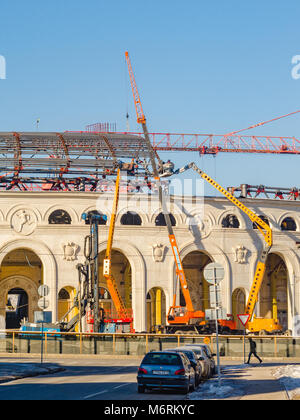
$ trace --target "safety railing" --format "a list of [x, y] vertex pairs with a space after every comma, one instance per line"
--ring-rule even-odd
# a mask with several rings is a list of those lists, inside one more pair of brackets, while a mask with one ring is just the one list
[[[110, 334], [45, 332], [28, 332], [7, 330], [5, 331], [0, 331], [0, 354], [40, 354], [42, 348], [45, 355], [92, 355], [131, 356], [142, 356], [152, 350], [164, 350], [182, 346], [189, 344], [209, 344], [213, 352], [216, 352], [216, 336], [150, 334], [145, 333], [133, 334]], [[257, 352], [261, 357], [278, 358], [295, 358], [300, 357], [300, 338], [296, 338], [283, 336], [255, 336], [254, 339], [257, 345]], [[249, 351], [248, 336], [219, 336], [220, 357], [232, 357], [243, 358]]]

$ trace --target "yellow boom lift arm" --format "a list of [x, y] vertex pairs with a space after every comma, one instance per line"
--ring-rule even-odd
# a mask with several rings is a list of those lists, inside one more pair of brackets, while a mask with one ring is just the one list
[[202, 170], [198, 168], [196, 164], [193, 162], [176, 171], [172, 174], [178, 174], [190, 169], [192, 169], [202, 177], [206, 181], [226, 197], [230, 201], [249, 217], [249, 218], [257, 227], [262, 234], [265, 242], [265, 244], [262, 251], [260, 252], [256, 269], [245, 310], [246, 314], [250, 315], [246, 328], [252, 332], [267, 331], [265, 332], [281, 331], [282, 327], [279, 323], [277, 319], [258, 318], [253, 315], [259, 292], [263, 279], [265, 273], [267, 256], [273, 244], [273, 238], [272, 231], [269, 225], [265, 222], [236, 198]]

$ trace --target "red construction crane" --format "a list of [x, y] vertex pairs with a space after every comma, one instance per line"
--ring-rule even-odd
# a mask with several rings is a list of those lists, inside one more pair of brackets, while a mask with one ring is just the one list
[[[226, 153], [252, 153], [285, 154], [296, 155], [300, 154], [300, 140], [295, 137], [281, 136], [271, 136], [241, 135], [239, 133], [262, 126], [275, 121], [300, 113], [300, 109], [293, 112], [262, 122], [250, 126], [224, 135], [208, 134], [158, 133], [147, 133], [149, 139], [155, 151], [185, 151], [198, 152], [202, 155], [216, 155], [221, 152]], [[129, 71], [137, 117], [137, 122], [145, 125], [146, 121], [129, 58], [128, 53], [125, 53]], [[99, 132], [99, 124], [88, 125], [88, 132]], [[117, 133], [120, 134], [133, 134], [141, 136], [145, 133]]]

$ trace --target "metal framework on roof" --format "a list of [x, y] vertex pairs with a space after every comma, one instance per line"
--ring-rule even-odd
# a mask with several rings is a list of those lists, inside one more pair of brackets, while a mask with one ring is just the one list
[[227, 190], [233, 195], [238, 196], [238, 198], [256, 198], [263, 195], [263, 198], [271, 199], [290, 200], [300, 200], [300, 189], [296, 187], [290, 188], [270, 187], [262, 185], [258, 185], [254, 186], [246, 184], [242, 184], [238, 187], [228, 187]]
[[18, 189], [24, 191], [31, 190], [98, 191], [101, 183], [115, 177], [118, 168], [127, 171], [128, 175], [138, 177], [146, 177], [152, 173], [149, 164], [149, 154], [143, 137], [131, 134], [105, 133], [75, 133], [67, 132], [63, 133], [21, 132], [1, 132], [0, 137], [0, 190]]

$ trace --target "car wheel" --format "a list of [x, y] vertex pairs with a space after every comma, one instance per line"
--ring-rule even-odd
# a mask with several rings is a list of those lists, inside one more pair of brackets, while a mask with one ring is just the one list
[[193, 391], [196, 389], [196, 376], [193, 377], [193, 382], [190, 387], [190, 390]]
[[144, 393], [145, 391], [145, 387], [140, 385], [138, 385], [138, 393]]
[[189, 384], [188, 386], [182, 389], [182, 393], [185, 394], [187, 394], [189, 391]]

